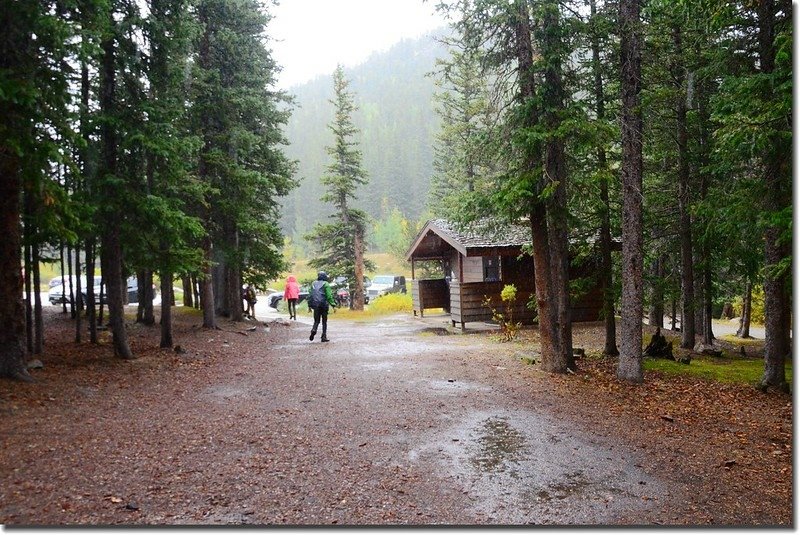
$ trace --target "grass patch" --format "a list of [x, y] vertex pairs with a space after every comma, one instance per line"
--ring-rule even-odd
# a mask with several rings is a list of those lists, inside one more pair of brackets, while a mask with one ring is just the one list
[[391, 293], [374, 299], [368, 306], [371, 312], [381, 315], [391, 313], [405, 312], [412, 313], [412, 298], [410, 293], [403, 294], [399, 293]]
[[[681, 364], [672, 360], [647, 358], [642, 361], [644, 369], [650, 371], [657, 371], [669, 374], [689, 375], [724, 383], [731, 383], [754, 384], [760, 381], [764, 371], [764, 364], [762, 360], [737, 358], [729, 359], [717, 359], [702, 357], [694, 357], [689, 365]], [[787, 382], [792, 383], [792, 363], [786, 363], [786, 376]]]
[[717, 336], [718, 339], [734, 345], [749, 347], [756, 347], [763, 346], [765, 340], [761, 339], [752, 338], [746, 339], [740, 338], [733, 334], [725, 334]]

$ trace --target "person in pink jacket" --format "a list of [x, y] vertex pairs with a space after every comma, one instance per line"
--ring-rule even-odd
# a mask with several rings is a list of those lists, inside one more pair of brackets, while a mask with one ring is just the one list
[[288, 304], [288, 307], [290, 318], [296, 320], [296, 306], [299, 296], [300, 289], [295, 276], [291, 275], [287, 279], [284, 292], [284, 298]]

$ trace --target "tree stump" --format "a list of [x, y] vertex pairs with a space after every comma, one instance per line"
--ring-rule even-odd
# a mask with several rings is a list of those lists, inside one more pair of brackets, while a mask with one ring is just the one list
[[660, 328], [656, 328], [656, 331], [653, 335], [650, 342], [644, 350], [644, 355], [659, 358], [666, 358], [674, 361], [673, 351], [673, 346], [672, 342], [667, 342], [666, 338], [660, 333]]

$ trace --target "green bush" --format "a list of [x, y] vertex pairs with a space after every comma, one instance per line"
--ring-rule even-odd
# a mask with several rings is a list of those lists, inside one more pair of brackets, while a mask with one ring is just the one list
[[371, 301], [369, 305], [370, 312], [382, 313], [405, 312], [412, 312], [412, 298], [410, 293], [403, 294], [399, 293], [391, 293], [382, 296]]
[[500, 327], [505, 341], [512, 341], [515, 337], [521, 326], [521, 322], [514, 322], [513, 317], [513, 310], [517, 295], [517, 289], [515, 285], [504, 285], [500, 296], [502, 301], [505, 305], [506, 313], [498, 312], [492, 305], [491, 299], [485, 296], [483, 304], [489, 308], [492, 312], [493, 320], [497, 321]]

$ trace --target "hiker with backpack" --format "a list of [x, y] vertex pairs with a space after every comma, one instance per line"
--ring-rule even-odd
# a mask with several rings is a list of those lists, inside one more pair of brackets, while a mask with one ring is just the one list
[[326, 272], [320, 270], [317, 280], [312, 283], [310, 293], [308, 299], [308, 305], [313, 310], [314, 316], [314, 322], [309, 339], [313, 341], [321, 320], [322, 326], [322, 333], [321, 342], [328, 342], [327, 333], [327, 319], [329, 307], [336, 307], [336, 305]]

